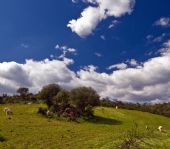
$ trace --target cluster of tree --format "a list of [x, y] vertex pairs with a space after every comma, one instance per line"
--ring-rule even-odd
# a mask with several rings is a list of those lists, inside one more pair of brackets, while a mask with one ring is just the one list
[[18, 88], [16, 92], [18, 94], [16, 95], [12, 95], [10, 96], [6, 94], [4, 94], [1, 96], [0, 97], [0, 104], [11, 103], [22, 103], [33, 102], [37, 102], [38, 100], [38, 99], [37, 95], [35, 95], [32, 93], [30, 93], [28, 88], [22, 87], [20, 88]]
[[99, 105], [99, 96], [95, 90], [89, 87], [80, 87], [73, 89], [70, 91], [65, 90], [60, 87], [59, 85], [55, 84], [50, 84], [42, 88], [42, 90], [38, 93], [40, 99], [44, 100], [47, 105], [48, 108], [46, 109], [41, 108], [39, 109], [39, 113], [46, 114], [48, 117], [48, 113], [51, 116], [61, 116], [69, 118], [71, 120], [75, 120], [79, 117], [84, 117], [89, 118], [93, 117], [93, 107]]
[[11, 103], [26, 103], [30, 102], [35, 103], [44, 102], [46, 103], [48, 108], [46, 109], [40, 108], [39, 111], [41, 113], [46, 114], [48, 110], [53, 115], [55, 115], [68, 117], [71, 119], [76, 119], [77, 117], [84, 116], [88, 117], [88, 118], [93, 116], [93, 107], [98, 105], [106, 107], [114, 107], [118, 106], [120, 108], [132, 110], [136, 110], [140, 111], [149, 112], [155, 114], [163, 115], [169, 117], [170, 117], [170, 103], [151, 104], [143, 103], [145, 104], [133, 103], [126, 103], [119, 101], [114, 101], [107, 99], [105, 99], [99, 100], [99, 96], [95, 90], [89, 87], [80, 87], [73, 89], [70, 91], [65, 90], [58, 85], [56, 84], [50, 84], [46, 86], [42, 88], [42, 89], [38, 94], [34, 94], [30, 93], [28, 88], [22, 87], [17, 90], [17, 94], [15, 95], [10, 96], [6, 94], [1, 95], [0, 98], [0, 104]]
[[155, 114], [163, 115], [169, 117], [170, 117], [170, 103], [164, 103], [150, 104], [146, 103], [142, 104], [138, 103], [126, 103], [119, 101], [112, 101], [107, 99], [103, 99], [100, 101], [100, 105], [106, 107], [114, 107], [118, 106], [120, 108], [131, 110], [136, 110], [140, 111], [147, 112]]

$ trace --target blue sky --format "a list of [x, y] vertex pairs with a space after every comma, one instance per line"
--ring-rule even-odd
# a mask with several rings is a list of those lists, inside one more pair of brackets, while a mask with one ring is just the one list
[[[79, 0], [75, 1], [69, 0], [64, 0], [60, 1], [52, 0], [48, 1], [44, 0], [1, 0], [0, 4], [0, 75], [1, 87], [0, 92], [13, 93], [17, 86], [29, 86], [34, 93], [44, 85], [53, 82], [58, 83], [67, 88], [71, 88], [79, 85], [92, 86], [99, 92], [104, 91], [93, 85], [98, 83], [92, 81], [88, 83], [90, 79], [83, 81], [84, 77], [79, 74], [83, 71], [83, 76], [87, 73], [93, 72], [103, 79], [114, 76], [115, 73], [127, 71], [131, 68], [134, 70], [139, 68], [144, 69], [145, 67], [144, 63], [155, 58], [163, 58], [162, 48], [164, 48], [170, 37], [170, 12], [169, 8], [170, 4], [169, 0], [123, 0], [95, 0]], [[51, 62], [61, 62], [67, 70], [75, 75], [79, 81], [73, 85], [64, 84], [67, 78], [63, 78], [64, 81], [54, 77], [52, 81], [46, 77], [44, 82], [34, 84], [33, 82], [24, 84], [26, 78], [24, 76], [33, 73], [33, 68], [25, 72], [26, 60], [39, 63], [47, 59]], [[132, 97], [134, 101], [166, 101], [170, 99], [170, 95], [162, 96], [155, 93], [149, 94], [145, 97], [141, 96], [137, 96], [137, 93], [128, 92], [130, 96], [117, 95], [118, 91], [115, 93], [102, 92], [102, 96], [113, 98], [130, 101]], [[23, 80], [19, 83], [15, 76], [16, 72], [20, 74], [18, 71], [24, 72]], [[56, 64], [56, 68], [48, 66], [52, 73], [47, 75], [50, 77], [54, 75], [52, 70], [56, 69], [55, 73], [61, 70], [61, 76], [63, 71]], [[111, 85], [115, 90], [120, 87], [115, 86], [115, 82]], [[8, 87], [9, 81], [14, 82], [12, 86]], [[106, 81], [101, 83], [106, 85], [102, 87], [108, 88]], [[15, 65], [24, 67], [15, 69]], [[141, 90], [147, 87], [144, 83]], [[138, 87], [132, 91], [139, 91]], [[128, 85], [133, 86], [129, 81]], [[108, 75], [103, 78], [103, 74]], [[118, 75], [116, 79], [120, 80]], [[73, 23], [69, 21], [74, 20]], [[83, 16], [80, 15], [84, 12]], [[166, 61], [165, 65], [168, 65]], [[68, 75], [71, 78], [75, 78]], [[154, 87], [154, 85], [148, 85]], [[13, 62], [16, 64], [11, 64]]]

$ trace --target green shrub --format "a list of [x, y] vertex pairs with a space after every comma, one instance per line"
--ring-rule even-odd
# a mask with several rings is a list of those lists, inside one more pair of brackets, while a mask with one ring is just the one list
[[141, 132], [138, 128], [138, 127], [137, 123], [134, 123], [134, 126], [131, 128], [133, 129], [131, 129], [126, 132], [125, 133], [122, 140], [123, 140], [117, 147], [117, 148], [122, 149], [141, 149], [143, 145], [150, 145], [145, 142], [146, 139], [154, 136], [154, 129], [152, 127], [148, 127], [146, 128], [146, 132]]
[[88, 105], [85, 109], [84, 116], [88, 118], [92, 118], [94, 114], [93, 107], [90, 105]]
[[42, 108], [41, 106], [38, 110], [38, 112], [39, 114], [46, 115], [47, 112], [47, 108]]

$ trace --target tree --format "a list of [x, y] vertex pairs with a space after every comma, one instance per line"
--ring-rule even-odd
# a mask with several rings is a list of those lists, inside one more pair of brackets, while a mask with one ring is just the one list
[[17, 93], [19, 93], [21, 98], [23, 99], [27, 99], [26, 98], [29, 93], [29, 89], [24, 87], [21, 87], [17, 89]]
[[71, 90], [70, 95], [71, 100], [78, 110], [79, 110], [80, 114], [82, 114], [86, 111], [86, 107], [91, 106], [93, 107], [99, 105], [99, 96], [95, 90], [90, 87], [78, 87], [78, 88]]
[[59, 91], [57, 95], [53, 97], [53, 99], [55, 102], [57, 104], [61, 106], [65, 106], [68, 105], [69, 101], [69, 92], [65, 90], [60, 90], [62, 91]]
[[45, 101], [48, 107], [50, 108], [54, 103], [53, 99], [55, 95], [56, 96], [61, 90], [61, 87], [59, 85], [55, 84], [50, 84], [48, 85], [43, 87], [41, 91], [39, 93], [39, 98]]
[[50, 109], [51, 111], [59, 113], [58, 114], [58, 115], [62, 114], [64, 112], [65, 108], [69, 107], [70, 106], [69, 103], [69, 92], [65, 90], [60, 90], [62, 91], [59, 91], [57, 95], [53, 97], [53, 104]]

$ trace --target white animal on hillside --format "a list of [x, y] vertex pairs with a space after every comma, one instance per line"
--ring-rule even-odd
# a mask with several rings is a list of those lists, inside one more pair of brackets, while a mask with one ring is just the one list
[[158, 129], [160, 132], [164, 132], [163, 127], [164, 126], [159, 126]]
[[118, 106], [116, 106], [116, 109], [118, 109]]
[[26, 104], [30, 105], [33, 103], [30, 102]]
[[12, 108], [6, 107], [5, 107], [3, 111], [7, 114], [5, 115], [10, 117], [8, 118], [11, 118], [11, 116], [13, 113], [11, 109]]
[[53, 115], [53, 113], [52, 112], [48, 110], [46, 113], [46, 114], [48, 117], [52, 117]]

